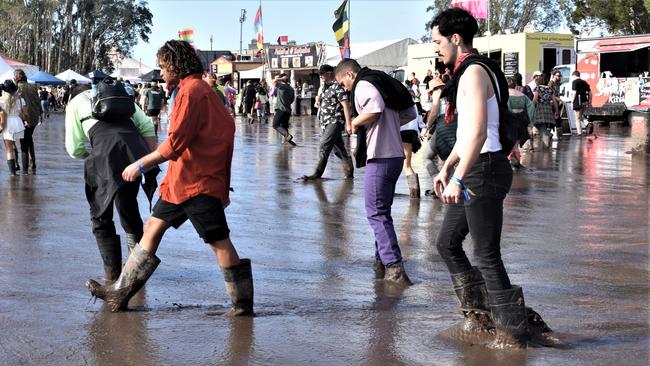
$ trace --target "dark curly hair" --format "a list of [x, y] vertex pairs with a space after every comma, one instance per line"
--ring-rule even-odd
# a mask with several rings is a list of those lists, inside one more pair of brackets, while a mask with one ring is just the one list
[[188, 42], [177, 40], [169, 40], [157, 51], [157, 57], [158, 63], [161, 67], [165, 67], [169, 71], [177, 75], [181, 78], [184, 78], [192, 74], [203, 73], [203, 68], [202, 63], [195, 49]]

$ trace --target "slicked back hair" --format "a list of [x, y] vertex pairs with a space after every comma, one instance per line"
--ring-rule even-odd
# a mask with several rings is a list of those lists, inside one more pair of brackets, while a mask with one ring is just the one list
[[160, 66], [164, 67], [172, 73], [176, 74], [181, 78], [194, 74], [203, 73], [203, 67], [200, 59], [195, 49], [188, 42], [177, 40], [169, 40], [157, 51], [157, 59]]
[[441, 12], [435, 16], [431, 23], [431, 28], [438, 27], [438, 32], [445, 37], [450, 37], [454, 34], [457, 34], [461, 36], [465, 45], [472, 45], [474, 36], [478, 31], [478, 25], [477, 21], [470, 13], [463, 9], [459, 8], [450, 8]]
[[335, 76], [337, 76], [341, 75], [346, 72], [350, 71], [356, 74], [361, 70], [361, 67], [356, 60], [347, 58], [340, 61], [335, 70]]

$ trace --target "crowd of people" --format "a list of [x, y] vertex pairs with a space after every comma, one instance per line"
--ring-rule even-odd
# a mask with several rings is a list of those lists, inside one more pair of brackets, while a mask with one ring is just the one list
[[[318, 71], [321, 83], [316, 100], [321, 137], [314, 172], [301, 177], [306, 181], [321, 179], [332, 151], [341, 161], [345, 179], [353, 179], [354, 165], [364, 167], [364, 199], [367, 219], [374, 236], [374, 277], [397, 291], [411, 286], [393, 224], [391, 209], [398, 179], [404, 172], [412, 198], [420, 198], [419, 178], [412, 165], [413, 156], [424, 146], [423, 160], [434, 188], [424, 193], [439, 198], [448, 206], [435, 244], [448, 269], [464, 320], [462, 331], [493, 348], [523, 348], [530, 342], [550, 346], [561, 344], [537, 312], [525, 305], [522, 287], [511, 283], [500, 254], [503, 202], [512, 184], [513, 170], [521, 167], [521, 150], [536, 151], [550, 149], [551, 131], [560, 129], [559, 74], [553, 74], [549, 83], [544, 74], [536, 72], [531, 83], [523, 86], [520, 74], [506, 78], [496, 63], [478, 54], [471, 44], [479, 25], [467, 11], [454, 8], [439, 13], [430, 24], [434, 46], [446, 65], [442, 70], [429, 71], [420, 83], [415, 74], [403, 84], [384, 73], [364, 67], [352, 59], [344, 59], [336, 66], [322, 65]], [[71, 157], [85, 160], [85, 187], [94, 235], [104, 267], [104, 284], [90, 279], [86, 284], [91, 294], [105, 301], [114, 312], [126, 309], [130, 298], [149, 280], [161, 260], [155, 255], [167, 229], [180, 227], [188, 218], [202, 239], [214, 252], [232, 302], [231, 315], [254, 315], [252, 266], [250, 259], [241, 258], [230, 238], [225, 209], [228, 205], [237, 106], [245, 123], [266, 123], [272, 113], [272, 125], [287, 145], [296, 145], [289, 125], [296, 93], [286, 74], [277, 75], [271, 83], [247, 81], [241, 90], [239, 107], [231, 81], [205, 72], [194, 48], [184, 41], [169, 41], [156, 53], [165, 87], [155, 82], [132, 86], [128, 81], [93, 79], [90, 88], [73, 83], [63, 88], [36, 88], [26, 83], [24, 72], [17, 70], [13, 81], [2, 83], [0, 118], [9, 170], [15, 175], [18, 168], [16, 142], [20, 142], [23, 171], [35, 173], [36, 165], [32, 135], [35, 127], [54, 108], [65, 108], [65, 148]], [[158, 164], [169, 163], [151, 216], [144, 225], [138, 209], [137, 195], [142, 184], [150, 202], [157, 188]], [[507, 142], [502, 134], [503, 110], [509, 110], [530, 129], [530, 138]], [[120, 112], [119, 118], [108, 119], [94, 109], [104, 87], [130, 99], [105, 106]], [[575, 97], [571, 109], [579, 114], [591, 101], [589, 89], [576, 72]], [[114, 206], [127, 237], [128, 258], [123, 266], [120, 240], [113, 221]], [[473, 235], [476, 266], [469, 261], [462, 246], [467, 234]], [[168, 120], [167, 137], [158, 145], [161, 114]], [[345, 135], [357, 136], [357, 146], [350, 152], [343, 141]], [[86, 139], [93, 143], [90, 152], [85, 146]]]

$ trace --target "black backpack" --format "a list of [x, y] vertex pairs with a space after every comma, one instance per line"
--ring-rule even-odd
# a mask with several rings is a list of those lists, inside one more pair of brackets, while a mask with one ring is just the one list
[[96, 84], [96, 93], [92, 100], [92, 117], [100, 121], [111, 122], [120, 122], [130, 118], [135, 112], [135, 105], [132, 97], [128, 95], [122, 83], [116, 81], [111, 78], [107, 78]]

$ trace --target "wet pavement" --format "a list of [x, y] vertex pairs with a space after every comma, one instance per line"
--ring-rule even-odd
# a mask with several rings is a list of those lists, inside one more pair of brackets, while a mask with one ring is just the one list
[[[565, 137], [553, 151], [528, 153], [521, 162], [529, 168], [515, 173], [512, 191], [506, 199], [502, 251], [512, 282], [523, 286], [527, 305], [533, 306], [568, 345], [567, 349], [531, 348], [522, 352], [509, 353], [465, 346], [446, 335], [460, 320], [447, 271], [433, 244], [442, 218], [442, 204], [429, 197], [410, 201], [404, 176], [398, 183], [393, 214], [408, 273], [416, 284], [397, 297], [386, 295], [372, 273], [373, 237], [364, 215], [362, 170], [356, 172], [354, 181], [344, 180], [340, 162], [332, 156], [322, 182], [304, 183], [296, 179], [314, 169], [319, 135], [312, 118], [293, 118], [292, 130], [298, 147], [283, 147], [277, 134], [267, 125], [248, 126], [238, 122], [232, 181], [232, 205], [226, 210], [233, 240], [241, 256], [253, 258], [257, 318], [231, 319], [221, 316], [230, 304], [212, 251], [204, 245], [189, 223], [166, 234], [157, 255], [163, 260], [144, 290], [131, 301], [132, 311], [114, 314], [93, 302], [83, 285], [86, 279], [102, 275], [100, 258], [91, 231], [83, 187], [83, 162], [70, 159], [63, 149], [63, 117], [55, 115], [35, 132], [39, 174], [9, 178], [4, 164], [0, 173], [0, 365], [247, 365], [647, 365], [649, 360], [649, 157], [625, 154], [631, 147], [629, 128], [614, 126], [597, 130], [598, 140]], [[418, 155], [414, 165], [423, 182], [422, 192], [431, 186]], [[141, 193], [141, 212], [146, 218], [148, 205]]]

